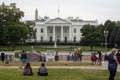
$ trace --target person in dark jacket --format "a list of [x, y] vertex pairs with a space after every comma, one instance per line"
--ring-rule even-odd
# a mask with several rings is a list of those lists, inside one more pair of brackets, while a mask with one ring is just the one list
[[110, 74], [109, 79], [110, 80], [114, 80], [114, 79], [117, 69], [118, 62], [117, 57], [115, 54], [117, 51], [116, 47], [115, 49], [114, 47], [111, 51], [111, 52], [108, 56], [108, 69]]
[[1, 61], [3, 62], [5, 59], [5, 53], [1, 53]]
[[21, 63], [22, 61], [21, 69], [23, 66], [24, 68], [27, 62], [27, 55], [25, 51], [22, 51], [21, 56]]

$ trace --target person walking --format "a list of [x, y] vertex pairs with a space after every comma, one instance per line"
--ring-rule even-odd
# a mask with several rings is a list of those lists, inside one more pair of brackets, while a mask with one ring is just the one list
[[114, 47], [111, 51], [111, 52], [108, 56], [108, 68], [110, 75], [109, 76], [109, 80], [114, 80], [114, 79], [117, 69], [118, 62], [117, 57], [115, 54], [117, 51], [116, 47], [115, 49]]
[[29, 76], [33, 75], [32, 69], [30, 63], [27, 63], [24, 69], [24, 71], [23, 75], [25, 76]]
[[48, 76], [47, 68], [46, 68], [44, 63], [42, 63], [38, 70], [37, 74], [40, 76]]

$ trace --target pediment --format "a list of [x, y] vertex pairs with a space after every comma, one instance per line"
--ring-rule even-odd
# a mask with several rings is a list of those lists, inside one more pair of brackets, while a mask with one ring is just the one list
[[72, 23], [64, 19], [58, 17], [54, 19], [52, 19], [46, 22], [46, 24], [70, 24]]

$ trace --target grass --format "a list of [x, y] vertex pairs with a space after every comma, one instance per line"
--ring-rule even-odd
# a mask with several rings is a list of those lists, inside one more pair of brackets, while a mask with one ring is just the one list
[[[91, 62], [84, 62], [80, 63], [76, 62], [46, 62], [46, 64], [45, 62], [46, 66], [91, 66], [92, 65]], [[7, 65], [9, 66], [20, 66], [21, 64], [21, 62], [9, 62], [11, 63]], [[30, 62], [31, 64], [31, 66], [41, 66], [39, 65], [43, 62]], [[2, 66], [6, 66], [5, 62], [0, 62], [1, 67]]]
[[[22, 75], [23, 71], [23, 69], [10, 69], [6, 68], [8, 69], [0, 69], [0, 80], [107, 80], [109, 75], [108, 71], [104, 70], [89, 70], [73, 69], [48, 69], [48, 71], [49, 75], [46, 77], [37, 76], [37, 69], [33, 69], [33, 71], [34, 75], [32, 76], [24, 76]], [[115, 79], [116, 78], [115, 80], [120, 80], [120, 73], [117, 72]]]
[[[54, 45], [43, 45], [35, 46], [34, 44], [34, 50], [43, 51], [49, 50], [53, 50], [57, 51], [55, 50], [60, 51], [72, 51], [77, 48], [80, 48], [84, 51], [91, 51], [91, 47], [89, 46], [83, 46], [75, 45], [77, 46], [73, 45], [57, 45], [57, 48], [54, 48]], [[14, 50], [21, 50], [21, 47], [25, 49], [27, 51], [31, 51], [31, 46], [33, 45], [21, 45], [23, 46], [20, 45], [15, 47], [17, 48]], [[0, 46], [0, 51], [7, 51], [12, 50], [12, 46], [7, 46], [9, 45], [5, 46]], [[97, 46], [94, 46], [93, 49], [95, 51], [100, 50], [101, 51], [105, 51], [105, 50], [104, 46], [99, 46], [101, 47]]]

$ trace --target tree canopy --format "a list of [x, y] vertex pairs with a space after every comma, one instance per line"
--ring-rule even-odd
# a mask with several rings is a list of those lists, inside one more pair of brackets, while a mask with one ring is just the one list
[[28, 28], [25, 24], [21, 22], [21, 18], [24, 16], [24, 12], [22, 11], [20, 11], [20, 9], [16, 7], [16, 3], [12, 3], [9, 5], [5, 5], [3, 2], [1, 6], [0, 4], [0, 44], [5, 44], [12, 43], [10, 44], [15, 46], [13, 46], [14, 48], [17, 43], [20, 43], [21, 39], [23, 40], [27, 39], [28, 35]]
[[100, 44], [105, 45], [105, 41], [104, 30], [107, 30], [108, 31], [107, 42], [107, 46], [116, 46], [114, 45], [120, 46], [119, 40], [120, 42], [120, 35], [119, 37], [120, 33], [120, 21], [114, 22], [116, 21], [112, 21], [108, 20], [103, 24], [101, 24], [97, 26], [90, 25], [88, 24], [89, 25], [84, 25], [81, 30], [82, 34], [82, 36], [83, 36], [81, 41], [81, 45], [91, 46], [95, 45], [93, 46], [100, 46], [102, 45]]

